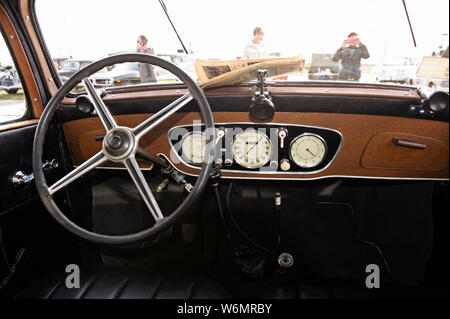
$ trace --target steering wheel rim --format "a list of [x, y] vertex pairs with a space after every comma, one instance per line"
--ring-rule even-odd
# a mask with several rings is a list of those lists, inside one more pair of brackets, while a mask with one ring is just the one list
[[[207, 184], [212, 167], [214, 152], [215, 128], [211, 109], [203, 92], [193, 80], [183, 71], [172, 63], [152, 55], [137, 53], [133, 54], [124, 54], [108, 57], [95, 62], [82, 69], [75, 74], [59, 89], [46, 106], [39, 121], [34, 138], [33, 147], [33, 169], [37, 190], [44, 205], [54, 219], [69, 231], [78, 236], [92, 242], [111, 245], [128, 244], [143, 240], [157, 234], [171, 225], [179, 219], [188, 208], [199, 196]], [[116, 236], [100, 234], [87, 230], [73, 222], [63, 214], [53, 199], [53, 193], [73, 182], [72, 181], [53, 192], [47, 184], [42, 167], [43, 146], [45, 142], [45, 135], [55, 112], [63, 99], [79, 82], [83, 81], [89, 94], [92, 87], [87, 77], [108, 66], [125, 62], [147, 63], [161, 67], [175, 75], [186, 84], [192, 97], [198, 104], [203, 120], [204, 128], [208, 131], [205, 158], [198, 177], [191, 192], [177, 208], [169, 216], [156, 220], [155, 224], [151, 227], [136, 233]], [[160, 113], [158, 112], [134, 129], [125, 128], [133, 133], [137, 132], [132, 141], [137, 147], [140, 138], [165, 119], [157, 117], [153, 124], [147, 123], [146, 131], [137, 129]], [[95, 96], [91, 96], [91, 100], [96, 107], [97, 112], [109, 135], [118, 132], [113, 128], [109, 130], [104, 121], [107, 116], [100, 114], [103, 109], [97, 109], [96, 103], [103, 103], [103, 101], [94, 103]], [[129, 166], [133, 167], [132, 160], [122, 159], [140, 193], [144, 189], [138, 186]], [[103, 142], [102, 151], [108, 160], [113, 160], [106, 155], [110, 155]], [[191, 100], [186, 98], [179, 104], [183, 104], [177, 110]], [[141, 194], [142, 198], [149, 208], [148, 200]], [[89, 172], [94, 166], [76, 178]], [[168, 109], [174, 102], [161, 111]], [[140, 137], [136, 137], [139, 132]], [[100, 162], [97, 166], [104, 163]], [[148, 126], [155, 124], [150, 128]], [[67, 174], [64, 178], [72, 173]], [[100, 100], [102, 99], [96, 94]]]

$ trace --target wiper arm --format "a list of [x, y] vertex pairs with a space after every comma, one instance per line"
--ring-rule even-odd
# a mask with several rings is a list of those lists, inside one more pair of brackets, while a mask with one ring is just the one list
[[414, 33], [409, 16], [405, 1], [406, 0], [402, 0], [405, 11], [409, 25], [413, 41], [415, 47], [417, 47], [417, 46]]
[[159, 0], [159, 2], [167, 17], [169, 21], [181, 44], [186, 54], [190, 54], [189, 53], [184, 44], [175, 27], [168, 13], [167, 7], [166, 6], [163, 0]]

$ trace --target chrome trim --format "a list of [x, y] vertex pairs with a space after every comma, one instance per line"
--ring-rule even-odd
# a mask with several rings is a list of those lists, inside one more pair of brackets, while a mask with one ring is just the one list
[[[233, 141], [231, 145], [231, 153], [235, 162], [241, 166], [248, 169], [257, 169], [262, 167], [268, 163], [272, 158], [272, 153], [273, 149], [272, 148], [272, 143], [270, 139], [267, 135], [252, 128], [247, 128], [247, 129], [239, 133], [233, 137]], [[249, 165], [244, 165], [237, 160], [233, 151], [234, 145], [236, 141], [237, 137], [245, 133], [250, 132], [248, 131], [252, 131], [256, 132], [264, 137], [269, 141], [270, 149], [270, 153], [269, 157], [266, 162], [265, 162], [259, 166], [255, 167], [247, 166]]]
[[[138, 142], [137, 144], [136, 138], [132, 132], [132, 130], [127, 127], [119, 126], [112, 129], [107, 133], [103, 139], [102, 144], [102, 150], [104, 155], [110, 160], [114, 162], [119, 162], [126, 159], [130, 156], [135, 154], [138, 147]], [[128, 148], [123, 154], [116, 156], [112, 155], [108, 152], [107, 139], [108, 136], [116, 131], [125, 133], [128, 136], [129, 140], [129, 144]]]
[[85, 77], [82, 81], [88, 95], [97, 113], [97, 114], [106, 130], [108, 132], [118, 126], [114, 118], [100, 96], [97, 93], [93, 85], [89, 79]]
[[149, 186], [134, 156], [127, 158], [122, 162], [125, 166], [143, 200], [156, 222], [164, 218], [160, 208], [154, 196], [151, 191]]
[[[256, 171], [233, 170], [229, 170], [225, 168], [221, 168], [225, 172], [235, 173], [250, 174], [268, 174], [275, 175], [279, 174], [300, 175], [316, 174], [325, 170], [332, 164], [338, 155], [342, 147], [344, 139], [342, 133], [338, 131], [333, 129], [322, 127], [296, 124], [276, 123], [265, 123], [239, 122], [231, 122], [227, 123], [215, 123], [215, 125], [233, 125], [240, 124], [258, 126], [256, 125], [278, 126], [286, 128], [286, 126], [297, 127], [311, 128], [316, 129], [321, 129], [331, 131], [337, 133], [340, 137], [340, 143], [333, 158], [330, 161], [324, 168], [315, 171], [301, 172], [283, 172], [270, 170], [262, 172]], [[170, 147], [173, 149], [172, 144], [170, 138], [170, 134], [172, 130], [179, 128], [192, 127], [192, 125], [179, 125], [181, 126], [176, 126], [170, 129], [167, 136]], [[177, 153], [178, 152], [174, 152], [181, 163], [186, 166], [194, 169], [199, 170], [200, 168], [191, 165], [185, 162]]]
[[[317, 177], [308, 178], [296, 177], [288, 178], [284, 177], [280, 177], [275, 179], [272, 177], [237, 177], [223, 176], [222, 174], [221, 179], [229, 179], [236, 180], [240, 179], [247, 180], [263, 180], [282, 181], [286, 180], [293, 181], [310, 181], [334, 178], [357, 179], [373, 179], [378, 180], [417, 181], [440, 181], [445, 182], [450, 180], [449, 178], [422, 178], [388, 177], [362, 176], [352, 175], [329, 175]], [[179, 172], [191, 177], [198, 177], [198, 175], [188, 173], [179, 169], [169, 160], [165, 154], [160, 153], [156, 155], [163, 157]], [[126, 170], [126, 167], [96, 167], [95, 170]], [[151, 171], [151, 169], [147, 168], [141, 168], [142, 171]], [[282, 174], [285, 175], [284, 171]], [[74, 166], [75, 168], [79, 166]]]
[[100, 151], [89, 159], [73, 170], [60, 179], [48, 188], [48, 194], [52, 195], [61, 189], [65, 187], [80, 177], [87, 173], [91, 170], [107, 161], [106, 157], [103, 153], [103, 151]]
[[[289, 150], [288, 151], [289, 157], [294, 164], [301, 168], [312, 168], [317, 166], [321, 164], [325, 159], [328, 154], [328, 146], [325, 140], [319, 135], [312, 133], [304, 133], [300, 135], [299, 135], [292, 140], [289, 146]], [[303, 137], [305, 137], [306, 136], [313, 136], [317, 138], [322, 141], [325, 147], [325, 152], [322, 159], [316, 164], [308, 166], [303, 166], [297, 163], [292, 156], [291, 152], [293, 144], [298, 140]]]
[[[182, 138], [180, 142], [180, 147], [182, 156], [180, 157], [184, 157], [187, 162], [191, 163], [192, 164], [202, 164], [204, 161], [206, 153], [206, 134], [202, 131], [191, 131], [193, 132], [186, 133]], [[205, 139], [205, 154], [203, 154], [203, 161], [198, 163], [192, 162], [189, 159], [185, 158], [186, 156], [184, 155], [183, 148], [184, 139], [191, 135], [195, 135], [193, 134], [198, 134], [202, 135]], [[171, 147], [175, 153], [176, 150]]]
[[180, 109], [194, 99], [190, 93], [187, 93], [173, 102], [168, 105], [156, 113], [133, 129], [132, 130], [133, 134], [135, 135], [137, 140], [138, 140], [146, 134], [151, 130]]
[[[281, 181], [285, 180], [296, 181], [310, 181], [334, 178], [362, 179], [388, 180], [393, 180], [416, 181], [449, 181], [449, 178], [419, 178], [397, 177], [384, 177], [368, 176], [346, 175], [330, 175], [315, 177], [306, 178], [296, 177], [289, 178], [285, 177], [280, 177], [275, 179], [272, 177], [245, 177], [241, 176], [237, 177], [231, 176], [226, 176], [222, 175], [220, 179], [229, 179], [236, 180], [240, 179], [247, 180], [262, 180]], [[188, 176], [194, 177], [198, 177], [198, 175], [192, 174], [181, 170], [176, 167], [164, 154], [161, 153], [157, 156], [162, 156], [178, 171]], [[109, 169], [107, 168], [97, 167], [97, 169]], [[280, 174], [284, 174], [284, 172]]]

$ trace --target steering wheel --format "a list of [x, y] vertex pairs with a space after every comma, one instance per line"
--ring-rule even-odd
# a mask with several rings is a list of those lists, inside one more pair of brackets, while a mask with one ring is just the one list
[[[183, 71], [172, 63], [152, 55], [135, 53], [112, 56], [93, 63], [79, 71], [60, 88], [46, 106], [38, 124], [34, 138], [33, 151], [33, 169], [37, 188], [40, 198], [51, 215], [64, 227], [77, 236], [96, 243], [113, 245], [133, 243], [157, 234], [174, 223], [199, 196], [207, 184], [211, 170], [214, 154], [215, 131], [212, 113], [208, 102], [203, 92], [191, 78]], [[204, 160], [199, 175], [191, 192], [170, 216], [165, 217], [151, 191], [135, 158], [140, 139], [159, 124], [193, 99], [198, 103], [206, 132], [207, 141]], [[156, 222], [153, 226], [142, 231], [127, 235], [113, 236], [96, 233], [88, 230], [77, 225], [64, 215], [54, 201], [53, 194], [60, 190], [106, 161], [110, 161], [122, 163], [129, 173], [148, 209]], [[105, 67], [124, 62], [146, 63], [158, 66], [174, 74], [187, 85], [189, 92], [169, 105], [165, 107], [134, 128], [123, 127], [118, 125], [91, 82], [88, 77]], [[54, 114], [64, 97], [80, 82], [82, 82], [98, 116], [106, 130], [106, 134], [103, 140], [102, 149], [95, 155], [50, 186], [47, 185], [42, 166], [43, 147], [47, 130]]]

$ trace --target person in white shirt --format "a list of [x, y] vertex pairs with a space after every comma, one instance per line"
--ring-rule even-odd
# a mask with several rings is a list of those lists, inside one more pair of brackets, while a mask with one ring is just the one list
[[254, 37], [252, 41], [248, 44], [246, 46], [244, 50], [243, 57], [243, 59], [254, 59], [267, 58], [268, 56], [268, 52], [266, 47], [262, 42], [264, 37], [264, 33], [262, 29], [260, 27], [256, 27], [253, 32]]

